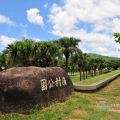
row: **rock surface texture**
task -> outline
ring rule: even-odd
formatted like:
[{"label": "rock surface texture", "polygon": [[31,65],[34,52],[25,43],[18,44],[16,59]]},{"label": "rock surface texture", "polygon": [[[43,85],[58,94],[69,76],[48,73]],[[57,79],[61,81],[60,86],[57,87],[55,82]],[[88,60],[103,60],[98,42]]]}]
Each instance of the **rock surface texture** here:
[{"label": "rock surface texture", "polygon": [[50,67],[46,68],[34,67],[14,67],[1,72],[0,73],[0,102],[4,104],[4,103],[12,101],[14,103],[18,103],[20,100],[26,102],[26,104],[30,102],[31,103],[39,104],[42,108],[42,106],[46,106],[50,103],[56,101],[63,101],[70,96],[73,90],[73,85],[69,77],[65,71],[61,68],[57,67]]}]

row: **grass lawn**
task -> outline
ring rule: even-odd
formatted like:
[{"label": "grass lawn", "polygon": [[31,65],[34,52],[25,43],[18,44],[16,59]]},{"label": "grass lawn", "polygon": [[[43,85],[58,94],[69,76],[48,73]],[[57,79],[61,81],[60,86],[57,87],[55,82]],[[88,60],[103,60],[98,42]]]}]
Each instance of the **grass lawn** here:
[{"label": "grass lawn", "polygon": [[118,78],[118,79],[114,81],[106,87],[102,89],[102,90],[95,93],[87,93],[73,92],[72,96],[66,101],[62,103],[57,103],[53,104],[48,107],[41,110],[35,109],[35,113],[28,115],[15,114],[3,115],[0,116],[0,120],[119,120],[120,118],[120,78]]},{"label": "grass lawn", "polygon": [[103,80],[112,76],[118,73],[120,73],[120,68],[119,70],[115,70],[111,72],[100,75],[99,75],[95,77],[90,77],[90,76],[85,80],[80,81],[79,73],[78,72],[73,75],[75,76],[72,76],[69,74],[73,82],[73,83],[86,84],[90,84]]}]

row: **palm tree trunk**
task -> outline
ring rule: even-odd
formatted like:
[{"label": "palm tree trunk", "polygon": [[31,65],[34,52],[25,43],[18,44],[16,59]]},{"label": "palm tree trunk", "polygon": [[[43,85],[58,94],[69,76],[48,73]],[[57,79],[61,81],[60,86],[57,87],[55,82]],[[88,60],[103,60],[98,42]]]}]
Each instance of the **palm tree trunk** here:
[{"label": "palm tree trunk", "polygon": [[83,66],[83,78],[85,81],[85,71]]},{"label": "palm tree trunk", "polygon": [[86,69],[86,80],[88,76],[87,77],[88,73]]},{"label": "palm tree trunk", "polygon": [[80,82],[82,79],[82,73],[81,66],[79,71],[80,73]]},{"label": "palm tree trunk", "polygon": [[72,75],[72,69],[71,71],[71,77]]},{"label": "palm tree trunk", "polygon": [[66,61],[65,64],[67,73],[68,71],[68,61],[69,57],[67,55],[66,57]]},{"label": "palm tree trunk", "polygon": [[94,68],[94,76],[96,76],[96,68]]},{"label": "palm tree trunk", "polygon": [[92,66],[91,71],[92,73],[92,77],[94,77],[94,70]]},{"label": "palm tree trunk", "polygon": [[90,76],[93,77],[93,71],[91,66],[90,71]]}]

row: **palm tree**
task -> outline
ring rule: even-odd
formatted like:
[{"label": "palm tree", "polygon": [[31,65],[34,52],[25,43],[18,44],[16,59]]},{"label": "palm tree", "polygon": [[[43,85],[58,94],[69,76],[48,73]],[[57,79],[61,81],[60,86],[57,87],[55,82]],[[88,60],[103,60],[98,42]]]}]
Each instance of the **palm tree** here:
[{"label": "palm tree", "polygon": [[56,63],[58,59],[57,55],[58,56],[59,47],[57,43],[53,41],[48,41],[50,42],[47,41],[43,41],[45,42],[40,42],[36,43],[37,47],[35,58],[35,65],[43,67],[54,66],[58,63]]},{"label": "palm tree", "polygon": [[78,60],[78,56],[77,52],[73,52],[71,55],[70,60],[70,67],[71,75],[74,75],[74,72],[78,70],[77,61],[78,63],[77,58]]},{"label": "palm tree", "polygon": [[94,58],[93,61],[93,68],[94,76],[98,75],[97,74],[97,72],[96,71],[99,66],[99,59],[98,58]]},{"label": "palm tree", "polygon": [[20,59],[23,63],[21,64],[24,66],[28,66],[33,65],[33,61],[36,48],[35,47],[34,41],[27,39],[23,41],[22,41],[20,46],[19,47],[20,54],[18,55],[20,55]]},{"label": "palm tree", "polygon": [[65,61],[65,67],[67,72],[68,70],[68,68],[69,58],[72,52],[75,51],[75,48],[76,50],[78,43],[82,40],[78,39],[72,37],[68,38],[69,37],[64,37],[62,38],[58,41],[62,49],[62,53],[64,54],[66,60]]},{"label": "palm tree", "polygon": [[101,58],[98,58],[98,66],[99,74],[102,74],[102,69],[106,67],[107,66],[106,63],[105,59]]},{"label": "palm tree", "polygon": [[93,78],[94,74],[94,66],[93,68],[94,64],[94,58],[91,57],[89,61],[89,72],[90,76],[92,76]]},{"label": "palm tree", "polygon": [[79,49],[77,49],[77,58],[76,58],[79,71],[80,75],[80,82],[82,80],[82,76],[83,64],[83,57],[84,59],[82,51]]},{"label": "palm tree", "polygon": [[[89,60],[90,56],[88,54],[84,53],[83,56],[83,79],[87,78],[88,76],[89,63]],[[85,72],[85,73],[84,74],[84,72]]]},{"label": "palm tree", "polygon": [[[15,67],[18,63],[18,49],[16,45],[15,44],[11,44],[7,46],[9,47],[6,48],[7,53],[9,57],[9,61],[13,66],[15,65]],[[14,65],[13,65],[13,64],[14,64]]]},{"label": "palm tree", "polygon": [[34,52],[35,51],[34,48],[35,48],[34,46],[34,42],[30,39],[23,39],[25,40],[15,42],[9,45],[8,44],[7,50],[6,48],[8,55],[9,53],[10,60],[14,67],[15,66],[28,66],[32,65]]}]

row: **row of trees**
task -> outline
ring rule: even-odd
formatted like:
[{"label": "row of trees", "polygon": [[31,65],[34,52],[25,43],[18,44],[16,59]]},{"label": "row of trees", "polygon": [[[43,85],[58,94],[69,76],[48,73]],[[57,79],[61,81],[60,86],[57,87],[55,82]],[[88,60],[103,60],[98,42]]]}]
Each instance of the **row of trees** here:
[{"label": "row of trees", "polygon": [[0,54],[0,67],[1,69],[3,65],[5,68],[9,68],[15,66],[37,66],[42,67],[59,66],[66,69],[66,71],[71,71],[71,72],[73,75],[75,71],[79,71],[80,73],[80,80],[85,79],[87,78],[88,74],[92,76],[96,76],[98,74],[96,73],[102,74],[102,70],[107,67],[109,69],[116,69],[120,66],[120,62],[115,60],[115,61],[110,60],[108,61],[102,58],[97,58],[91,57],[87,54],[82,52],[79,48],[78,46],[80,41],[82,40],[71,37],[69,39],[68,37],[64,37],[60,39],[53,41],[42,41],[36,42],[30,39],[24,39],[21,41],[17,41],[13,43],[8,45],[4,51]]},{"label": "row of trees", "polygon": [[13,43],[8,45],[6,49],[4,50],[0,56],[0,61],[1,65],[6,67],[19,66],[30,66],[32,65],[44,67],[55,66],[59,66],[60,63],[58,62],[61,62],[62,58],[65,59],[65,68],[68,69],[68,62],[71,55],[73,53],[78,49],[77,46],[80,40],[71,37],[71,38],[64,37],[59,40],[53,41],[42,41],[36,42],[30,39],[25,39],[21,41],[17,41]]}]

